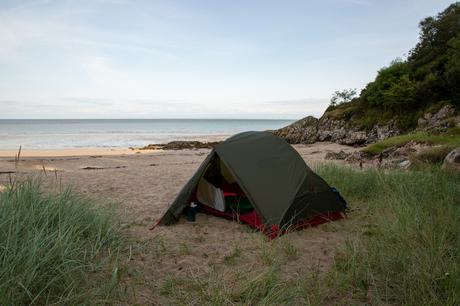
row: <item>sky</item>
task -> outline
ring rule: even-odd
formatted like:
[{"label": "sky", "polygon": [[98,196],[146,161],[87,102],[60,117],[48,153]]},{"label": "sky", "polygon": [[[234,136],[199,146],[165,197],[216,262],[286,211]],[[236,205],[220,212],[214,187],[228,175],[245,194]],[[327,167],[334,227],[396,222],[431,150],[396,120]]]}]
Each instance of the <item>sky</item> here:
[{"label": "sky", "polygon": [[325,110],[334,91],[347,88],[361,89],[376,76],[377,71],[399,57],[403,59],[418,40],[418,24],[421,19],[434,15],[446,8],[453,1],[433,0],[302,0],[210,0],[206,1],[184,0],[40,0],[20,1],[0,0],[0,119],[35,118],[229,118],[296,119],[309,115],[320,116]]}]

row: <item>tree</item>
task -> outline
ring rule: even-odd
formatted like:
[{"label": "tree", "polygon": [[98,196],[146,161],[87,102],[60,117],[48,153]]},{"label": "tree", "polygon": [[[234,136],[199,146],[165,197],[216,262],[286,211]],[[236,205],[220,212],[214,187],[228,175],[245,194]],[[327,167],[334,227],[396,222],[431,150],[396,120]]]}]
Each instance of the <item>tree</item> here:
[{"label": "tree", "polygon": [[418,68],[442,57],[448,51],[449,47],[448,43],[451,39],[456,37],[460,32],[460,2],[456,2],[434,17],[428,17],[421,21],[419,25],[420,31],[420,36],[419,41],[415,47],[410,51],[408,60],[414,68]]},{"label": "tree", "polygon": [[451,104],[460,112],[460,2],[454,2],[443,11],[435,16],[426,18],[419,23],[420,35],[418,43],[409,53],[407,59],[395,59],[390,65],[379,70],[376,78],[363,89],[359,96],[355,98],[355,90],[336,91],[331,100],[331,109],[340,108],[339,104],[347,103],[353,100],[353,104],[345,106],[343,111],[336,111],[337,115],[352,110],[354,115],[354,120],[358,122],[365,122],[367,127],[392,119],[403,129],[414,128],[417,124],[417,118],[422,114],[441,105]]},{"label": "tree", "polygon": [[335,91],[330,101],[330,106],[334,107],[341,104],[347,103],[351,101],[355,98],[357,93],[356,89],[346,89],[339,91]]},{"label": "tree", "polygon": [[451,39],[448,44],[450,48],[447,53],[447,60],[445,66],[445,70],[444,77],[446,86],[452,95],[452,102],[460,106],[460,34],[458,34],[456,38]]},{"label": "tree", "polygon": [[407,63],[399,59],[396,59],[387,67],[380,70],[375,80],[367,85],[361,96],[369,107],[375,108],[387,111],[394,111],[399,112],[403,109],[411,107],[413,102],[415,101],[416,85],[409,76],[410,74],[410,68]]}]

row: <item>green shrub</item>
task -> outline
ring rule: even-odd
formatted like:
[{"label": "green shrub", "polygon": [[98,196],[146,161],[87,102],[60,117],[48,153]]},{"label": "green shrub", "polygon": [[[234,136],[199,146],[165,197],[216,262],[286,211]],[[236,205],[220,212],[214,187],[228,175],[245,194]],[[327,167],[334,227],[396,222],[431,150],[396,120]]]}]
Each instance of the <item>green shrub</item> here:
[{"label": "green shrub", "polygon": [[88,273],[101,271],[111,266],[119,245],[119,236],[117,225],[107,212],[68,189],[57,195],[46,195],[41,192],[39,183],[35,179],[19,183],[12,183],[0,196],[0,305],[42,304],[57,303],[72,304],[91,301],[96,303],[93,296],[98,291],[93,287],[105,287],[99,283],[92,287],[101,273],[92,273],[90,278]]},{"label": "green shrub", "polygon": [[[371,128],[377,124],[385,123],[391,119],[403,131],[409,131],[416,127],[418,118],[428,111],[434,112],[444,105],[450,104],[460,111],[460,36],[460,2],[454,2],[436,16],[427,17],[419,23],[420,33],[419,40],[415,47],[410,51],[407,59],[396,59],[387,66],[379,70],[376,77],[372,82],[368,83],[355,100],[354,106],[357,111],[353,111],[353,121],[367,128]],[[339,106],[330,111],[331,117],[338,117],[343,118],[343,114],[347,112],[347,108]]]},{"label": "green shrub", "polygon": [[342,119],[346,120],[352,118],[350,117],[358,111],[359,111],[359,106],[358,101],[353,101],[346,103],[335,106],[329,106],[325,113],[326,116],[332,119]]}]

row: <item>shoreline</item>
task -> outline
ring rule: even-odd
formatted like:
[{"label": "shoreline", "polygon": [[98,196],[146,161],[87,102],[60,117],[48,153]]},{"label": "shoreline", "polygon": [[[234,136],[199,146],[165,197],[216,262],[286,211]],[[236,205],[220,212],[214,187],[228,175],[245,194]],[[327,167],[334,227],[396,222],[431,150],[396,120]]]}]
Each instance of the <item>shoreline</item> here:
[{"label": "shoreline", "polygon": [[[101,156],[109,156],[141,154],[163,151],[161,147],[166,146],[171,143],[177,142],[190,143],[194,142],[207,143],[222,141],[231,136],[232,135],[220,134],[218,135],[202,135],[193,138],[179,137],[175,140],[168,141],[164,143],[154,143],[143,146],[142,145],[134,147],[85,147],[51,148],[32,148],[22,147],[20,157],[29,158],[45,157],[47,158],[51,157],[88,156],[92,156],[96,155]],[[16,149],[0,149],[0,158],[14,158],[18,153],[19,147]],[[150,146],[153,149],[145,149]]]},{"label": "shoreline", "polygon": [[[110,147],[105,148],[97,147],[73,148],[47,148],[33,149],[21,148],[20,160],[35,159],[48,159],[70,157],[89,158],[114,157],[112,158],[127,156],[161,156],[165,153],[181,156],[184,154],[195,154],[200,156],[206,151],[211,149],[211,147],[194,147],[170,148],[164,144],[155,144],[150,148]],[[329,152],[338,152],[342,150],[351,153],[358,149],[352,147],[329,142],[318,142],[311,144],[295,144],[291,146],[305,159],[311,162],[318,162],[325,161],[325,155]],[[0,149],[0,161],[11,160],[15,160],[19,150],[7,149]]]},{"label": "shoreline", "polygon": [[[88,156],[113,156],[128,155],[143,154],[161,151],[162,150],[144,150],[125,148],[86,148],[70,148],[42,149],[21,149],[20,158],[33,158],[42,157],[46,158],[53,157],[62,157],[79,156],[83,157]],[[4,150],[0,149],[0,158],[14,158],[18,154],[18,150]]]}]

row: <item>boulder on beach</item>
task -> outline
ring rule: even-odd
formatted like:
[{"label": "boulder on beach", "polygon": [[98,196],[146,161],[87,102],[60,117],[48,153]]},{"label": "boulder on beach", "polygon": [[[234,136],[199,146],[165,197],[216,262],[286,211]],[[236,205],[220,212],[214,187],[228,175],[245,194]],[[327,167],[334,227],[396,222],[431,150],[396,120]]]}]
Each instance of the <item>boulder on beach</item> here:
[{"label": "boulder on beach", "polygon": [[460,171],[460,147],[457,148],[453,150],[445,157],[442,168],[445,169],[449,169],[456,170]]}]

